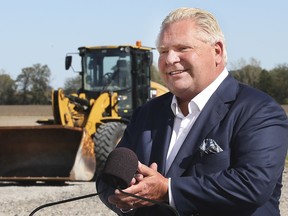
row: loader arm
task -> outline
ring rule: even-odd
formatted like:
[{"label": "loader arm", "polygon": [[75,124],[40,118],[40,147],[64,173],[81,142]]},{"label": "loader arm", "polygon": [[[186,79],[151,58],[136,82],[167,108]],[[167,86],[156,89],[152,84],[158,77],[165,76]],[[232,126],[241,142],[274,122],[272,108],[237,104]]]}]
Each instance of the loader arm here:
[{"label": "loader arm", "polygon": [[104,92],[95,100],[92,107],[87,121],[85,126],[85,130],[91,135],[95,134],[96,130],[97,124],[103,123],[106,121],[111,120],[109,121],[114,120],[118,121],[122,118],[118,115],[118,110],[117,106],[118,100],[117,101],[118,94],[115,92]]}]

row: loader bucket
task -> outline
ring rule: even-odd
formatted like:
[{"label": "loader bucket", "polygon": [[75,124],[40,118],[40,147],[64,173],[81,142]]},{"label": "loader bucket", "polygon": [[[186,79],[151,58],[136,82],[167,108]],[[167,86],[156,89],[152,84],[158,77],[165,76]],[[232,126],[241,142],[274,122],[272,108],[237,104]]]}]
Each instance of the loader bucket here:
[{"label": "loader bucket", "polygon": [[94,151],[94,144],[90,136],[83,129],[58,125],[48,125],[44,126],[18,126],[0,127],[0,181],[5,181],[9,180],[18,181],[31,181],[62,181],[71,180],[88,181],[93,178],[96,167],[96,163]]}]

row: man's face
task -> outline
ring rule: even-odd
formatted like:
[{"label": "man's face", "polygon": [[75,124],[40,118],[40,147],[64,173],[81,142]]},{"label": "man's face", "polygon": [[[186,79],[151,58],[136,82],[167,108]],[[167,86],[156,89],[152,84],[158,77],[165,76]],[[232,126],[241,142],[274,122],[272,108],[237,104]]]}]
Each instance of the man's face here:
[{"label": "man's face", "polygon": [[[162,78],[171,92],[181,99],[186,100],[190,100],[194,97],[216,79],[223,69],[224,69],[222,57],[222,47],[221,43],[211,44],[203,42],[197,38],[197,28],[194,22],[190,20],[183,20],[167,25],[160,36],[158,51],[160,55],[158,61],[158,65],[160,72]],[[223,67],[219,68],[219,62],[222,62]]]}]

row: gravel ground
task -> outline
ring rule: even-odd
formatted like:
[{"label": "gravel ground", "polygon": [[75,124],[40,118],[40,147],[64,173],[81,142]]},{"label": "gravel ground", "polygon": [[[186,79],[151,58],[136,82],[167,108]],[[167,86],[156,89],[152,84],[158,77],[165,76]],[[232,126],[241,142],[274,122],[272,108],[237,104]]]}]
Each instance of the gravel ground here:
[{"label": "gravel ground", "polygon": [[[7,182],[2,182],[0,185],[0,216],[28,216],[33,210],[42,205],[49,203],[72,198],[89,194],[96,193],[95,184],[94,182],[68,182],[64,185],[60,186],[50,186],[40,182],[36,185],[27,186],[19,185],[15,183]],[[111,216],[116,214],[104,206],[97,196],[84,199],[48,207],[41,209],[34,214],[34,216],[43,216],[52,215],[71,216],[75,215],[84,216]]]},{"label": "gravel ground", "polygon": [[[47,185],[42,182],[32,185],[23,185],[12,182],[0,182],[0,216],[27,216],[36,208],[44,204],[72,198],[89,194],[96,193],[95,184],[94,182],[67,182],[63,185]],[[84,216],[109,216],[116,215],[104,206],[97,196],[84,199],[45,208],[40,210],[33,215],[37,216],[52,215],[71,216],[75,215]],[[0,106],[0,126],[19,125],[34,125],[36,120],[43,118],[51,118],[50,106],[27,106],[20,109],[22,113],[19,114],[19,110],[15,109],[14,106]],[[284,185],[280,202],[281,216],[288,216],[288,163],[287,163],[283,178],[283,185]],[[38,113],[40,109],[42,113]]]},{"label": "gravel ground", "polygon": [[[50,186],[40,182],[36,185],[26,186],[21,185],[11,182],[0,182],[0,216],[27,216],[36,208],[44,204],[72,198],[89,194],[96,193],[95,184],[94,182],[68,182],[61,186]],[[75,215],[84,216],[111,216],[116,215],[102,204],[98,197],[92,197],[80,200],[79,200],[41,209],[34,214],[34,216],[43,216],[52,215],[71,216]],[[282,194],[280,207],[282,216],[288,216],[288,173],[285,169],[284,176],[284,186]]]}]

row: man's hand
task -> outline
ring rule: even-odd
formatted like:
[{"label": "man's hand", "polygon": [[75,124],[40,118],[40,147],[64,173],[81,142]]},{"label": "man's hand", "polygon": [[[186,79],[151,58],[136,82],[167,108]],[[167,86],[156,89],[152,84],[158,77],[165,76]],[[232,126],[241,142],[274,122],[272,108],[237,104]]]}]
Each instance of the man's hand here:
[{"label": "man's hand", "polygon": [[[138,166],[138,172],[132,180],[131,182],[131,186],[122,191],[157,201],[161,202],[168,201],[168,179],[161,175],[157,170],[157,163],[152,163],[149,168],[143,164],[142,165],[139,161]],[[108,199],[109,202],[115,205],[120,209],[128,209],[140,207],[153,205],[152,203],[135,198],[124,194],[117,189],[114,195],[111,195]]]}]

